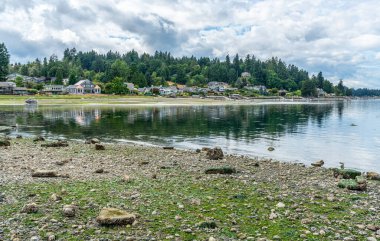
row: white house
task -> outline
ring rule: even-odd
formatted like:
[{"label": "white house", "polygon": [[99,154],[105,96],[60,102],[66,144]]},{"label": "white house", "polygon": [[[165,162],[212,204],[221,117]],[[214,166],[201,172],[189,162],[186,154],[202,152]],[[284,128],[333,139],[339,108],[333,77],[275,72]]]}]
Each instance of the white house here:
[{"label": "white house", "polygon": [[101,89],[98,85],[94,85],[90,80],[86,79],[85,80],[81,80],[75,84],[67,87],[66,90],[69,94],[99,94],[101,93]]}]

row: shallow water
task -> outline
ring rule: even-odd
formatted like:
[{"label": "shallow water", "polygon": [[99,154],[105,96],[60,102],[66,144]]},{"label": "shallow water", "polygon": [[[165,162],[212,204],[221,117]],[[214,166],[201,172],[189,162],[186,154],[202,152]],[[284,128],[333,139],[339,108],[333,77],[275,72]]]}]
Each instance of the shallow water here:
[{"label": "shallow water", "polygon": [[[0,106],[0,125],[8,126],[17,124],[17,128],[7,133],[11,135],[42,135],[52,138],[82,139],[90,137],[96,137],[110,141],[128,141],[161,145],[172,145],[179,148],[193,149],[203,147],[220,146],[228,153],[272,158],[277,160],[302,162],[308,164],[317,160],[323,159],[327,166],[334,167],[339,166],[339,162],[344,162],[346,167],[352,167],[364,170],[380,171],[380,100],[357,100],[319,104],[278,104],[268,105],[238,106],[144,107],[48,106],[44,107],[8,106]],[[270,152],[266,149],[270,146],[274,147],[276,151]]]}]

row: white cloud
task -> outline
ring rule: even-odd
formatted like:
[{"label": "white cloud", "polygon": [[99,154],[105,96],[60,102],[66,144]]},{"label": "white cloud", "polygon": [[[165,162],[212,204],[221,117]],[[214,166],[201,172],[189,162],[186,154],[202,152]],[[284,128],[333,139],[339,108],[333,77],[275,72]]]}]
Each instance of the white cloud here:
[{"label": "white cloud", "polygon": [[289,63],[296,64],[312,73],[323,71],[326,77],[336,81],[342,78],[348,84],[354,87],[364,86],[380,88],[380,83],[377,79],[380,73],[380,67],[376,62],[380,57],[380,20],[377,16],[380,11],[380,5],[377,0],[338,0],[334,1],[322,0],[309,1],[305,0],[210,0],[180,1],[158,0],[154,1],[122,0],[103,1],[99,0],[59,0],[55,1],[41,0],[30,1],[20,0],[6,0],[0,10],[0,17],[3,21],[0,27],[0,39],[4,39],[7,45],[17,47],[26,45],[33,49],[24,47],[17,49],[9,48],[14,61],[27,61],[35,58],[54,53],[61,54],[66,47],[74,47],[84,51],[94,49],[104,53],[110,49],[122,52],[134,49],[140,52],[148,52],[152,53],[156,50],[171,51],[174,56],[189,55],[217,57],[238,53],[243,57],[247,54],[253,54],[260,58],[268,58],[276,55]]}]

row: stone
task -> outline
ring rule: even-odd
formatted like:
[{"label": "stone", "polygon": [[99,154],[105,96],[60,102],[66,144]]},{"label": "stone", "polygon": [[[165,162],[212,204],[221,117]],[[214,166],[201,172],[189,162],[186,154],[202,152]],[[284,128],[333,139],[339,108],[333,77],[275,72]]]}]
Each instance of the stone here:
[{"label": "stone", "polygon": [[237,172],[235,168],[229,167],[217,167],[213,168],[210,168],[205,171],[205,174],[232,174]]},{"label": "stone", "polygon": [[278,208],[285,208],[285,204],[281,202],[280,202],[275,206]]},{"label": "stone", "polygon": [[324,165],[324,161],[322,160],[318,160],[320,161],[316,161],[311,164],[312,166],[317,167],[322,167]]},{"label": "stone", "polygon": [[166,150],[172,150],[175,148],[171,146],[164,146],[163,149]]},{"label": "stone", "polygon": [[22,139],[23,138],[22,135],[17,135],[16,138],[18,139]]},{"label": "stone", "polygon": [[33,139],[33,142],[45,141],[45,138],[41,136],[37,136],[37,137]]},{"label": "stone", "polygon": [[367,229],[372,230],[370,231],[377,232],[375,231],[380,230],[380,226],[373,225],[371,224],[372,225],[367,225]]},{"label": "stone", "polygon": [[30,239],[30,241],[38,241],[41,239],[37,236],[32,236]]},{"label": "stone", "polygon": [[96,219],[97,222],[101,225],[107,226],[122,225],[131,225],[135,222],[136,218],[136,216],[127,212],[126,211],[114,208],[103,208],[100,213]]},{"label": "stone", "polygon": [[5,139],[1,139],[3,140],[0,140],[0,146],[2,146],[7,147],[11,145],[10,141]]},{"label": "stone", "polygon": [[267,150],[271,152],[275,150],[275,148],[273,147],[268,147],[268,149]]},{"label": "stone", "polygon": [[269,216],[269,219],[272,220],[277,218],[278,216],[276,213],[272,212],[271,213]]},{"label": "stone", "polygon": [[100,174],[103,173],[104,173],[104,169],[102,168],[98,168],[100,169],[96,169],[95,172],[96,173]]},{"label": "stone", "polygon": [[56,171],[52,170],[37,170],[32,173],[32,177],[48,178],[51,177],[59,177],[58,173]]},{"label": "stone", "polygon": [[213,229],[217,228],[217,224],[213,221],[205,221],[201,223],[197,226],[200,228],[205,229]]},{"label": "stone", "polygon": [[375,172],[367,172],[367,173],[366,175],[368,180],[375,180],[380,181],[380,174]]},{"label": "stone", "polygon": [[196,149],[195,153],[196,152],[197,153],[201,153],[201,149]]},{"label": "stone", "polygon": [[66,217],[75,217],[76,215],[77,210],[77,206],[73,205],[64,205],[62,211],[63,215]]},{"label": "stone", "polygon": [[100,142],[100,140],[96,138],[92,138],[91,140],[90,138],[90,143],[93,144],[99,144]]},{"label": "stone", "polygon": [[364,182],[358,183],[356,180],[352,179],[343,179],[338,182],[338,187],[341,188],[345,188],[349,190],[364,191],[367,189],[367,185],[366,182]]},{"label": "stone", "polygon": [[49,235],[47,239],[49,241],[55,241],[56,239],[55,235]]},{"label": "stone", "polygon": [[63,140],[59,140],[59,141],[43,144],[41,144],[41,147],[67,147],[69,146],[68,142]]},{"label": "stone", "polygon": [[369,237],[368,236],[367,241],[376,241],[378,240],[374,237]]},{"label": "stone", "polygon": [[206,156],[207,154],[208,159],[212,160],[216,160],[223,159],[224,157],[224,155],[222,149],[220,147],[216,147],[212,149],[210,149],[208,150]]},{"label": "stone", "polygon": [[349,169],[342,169],[334,168],[333,170],[333,174],[335,178],[351,179],[355,179],[356,177],[361,175],[361,172],[357,170]]},{"label": "stone", "polygon": [[51,201],[55,201],[54,202],[62,200],[62,197],[54,193],[50,196],[49,200],[50,199]]},{"label": "stone", "polygon": [[105,150],[105,146],[101,144],[97,143],[95,145],[95,150]]},{"label": "stone", "polygon": [[208,241],[215,241],[217,240],[213,237],[209,237]]},{"label": "stone", "polygon": [[35,203],[28,203],[30,204],[26,204],[22,209],[21,212],[30,214],[31,213],[37,213],[39,209],[38,205]]},{"label": "stone", "polygon": [[131,182],[132,180],[132,178],[128,175],[124,175],[122,180],[127,183]]}]

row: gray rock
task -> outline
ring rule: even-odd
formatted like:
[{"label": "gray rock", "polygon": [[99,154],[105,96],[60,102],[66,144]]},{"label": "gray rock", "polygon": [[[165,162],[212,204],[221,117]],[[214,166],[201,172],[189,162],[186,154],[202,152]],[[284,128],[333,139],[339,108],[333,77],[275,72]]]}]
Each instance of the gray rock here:
[{"label": "gray rock", "polygon": [[74,217],[76,214],[77,207],[74,205],[64,205],[62,211],[64,216],[69,217]]},{"label": "gray rock", "polygon": [[28,203],[30,204],[26,204],[22,209],[21,212],[30,214],[31,213],[37,213],[39,209],[38,205],[35,203]]},{"label": "gray rock", "polygon": [[220,147],[216,147],[212,149],[210,149],[207,151],[207,155],[208,159],[212,160],[216,160],[223,159],[224,157],[224,155],[222,149]]}]

